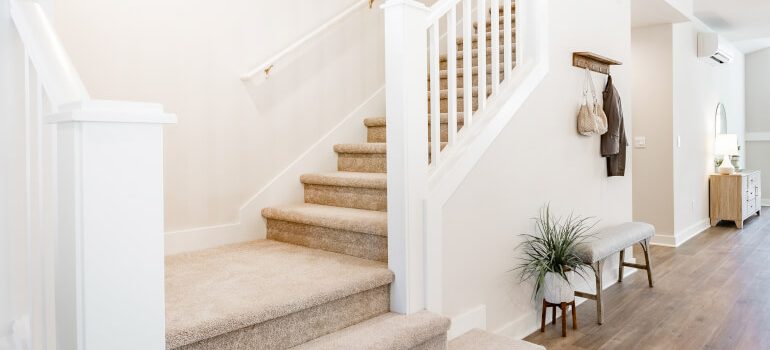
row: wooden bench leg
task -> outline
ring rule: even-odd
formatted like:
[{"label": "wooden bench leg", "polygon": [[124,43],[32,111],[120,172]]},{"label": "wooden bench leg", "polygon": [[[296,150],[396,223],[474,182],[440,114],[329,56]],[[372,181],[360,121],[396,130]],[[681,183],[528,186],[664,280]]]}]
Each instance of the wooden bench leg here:
[{"label": "wooden bench leg", "polygon": [[543,303],[542,309],[541,324],[541,332],[545,332],[546,318],[547,308],[547,304],[544,298]]},{"label": "wooden bench leg", "polygon": [[646,264],[646,268],[648,279],[649,287],[652,288],[653,286],[653,281],[651,263],[649,252],[649,239],[646,239],[640,243],[644,252],[645,260]]},{"label": "wooden bench leg", "polygon": [[624,272],[624,266],[625,258],[624,260],[625,254],[625,249],[624,249],[620,251],[619,256],[619,271],[618,282],[622,284]]},{"label": "wooden bench leg", "polygon": [[602,270],[603,262],[599,261],[594,264],[593,268],[595,273],[596,285],[596,296],[597,318],[597,322],[600,326],[603,322],[602,297],[601,298],[602,292]]}]

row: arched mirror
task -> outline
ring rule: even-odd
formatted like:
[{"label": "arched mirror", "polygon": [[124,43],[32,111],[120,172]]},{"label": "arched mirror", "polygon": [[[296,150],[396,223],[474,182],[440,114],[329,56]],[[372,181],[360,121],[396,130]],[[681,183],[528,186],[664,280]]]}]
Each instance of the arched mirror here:
[{"label": "arched mirror", "polygon": [[727,118],[725,106],[721,103],[719,103],[716,109],[715,116],[715,135],[718,135],[728,133]]}]

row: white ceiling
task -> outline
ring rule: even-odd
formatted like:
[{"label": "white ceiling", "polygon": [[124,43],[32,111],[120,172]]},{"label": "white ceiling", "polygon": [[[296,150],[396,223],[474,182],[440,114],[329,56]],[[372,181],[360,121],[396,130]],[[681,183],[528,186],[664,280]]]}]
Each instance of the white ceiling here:
[{"label": "white ceiling", "polygon": [[632,10],[632,16],[631,21],[632,27],[642,27],[668,23],[677,23],[689,20],[686,16],[676,9],[666,0],[635,0],[631,2]]},{"label": "white ceiling", "polygon": [[770,47],[770,0],[694,0],[693,5],[694,15],[712,29],[719,33],[733,43],[744,52],[751,52],[765,48]]}]

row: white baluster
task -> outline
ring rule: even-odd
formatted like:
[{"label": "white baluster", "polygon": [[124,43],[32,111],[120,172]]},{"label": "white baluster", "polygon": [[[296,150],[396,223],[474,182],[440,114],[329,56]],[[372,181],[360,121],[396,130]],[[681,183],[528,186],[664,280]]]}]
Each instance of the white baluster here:
[{"label": "white baluster", "polygon": [[[456,63],[457,59],[456,26],[456,7],[452,6],[447,16],[447,66],[448,98],[448,116],[447,120],[448,124],[448,144],[450,145],[455,142],[458,126],[457,128],[457,74]],[[464,94],[464,99],[467,100],[471,94]],[[468,60],[470,56],[464,56],[464,60]],[[434,139],[434,141],[440,141],[440,139]],[[440,124],[438,128],[440,133]]]},{"label": "white baluster", "polygon": [[472,66],[473,62],[472,55],[472,24],[473,20],[472,11],[472,0],[463,0],[463,55],[464,59],[463,70],[463,87],[464,99],[464,106],[463,110],[464,120],[464,127],[469,127],[472,122],[472,104],[473,100],[472,95],[473,84],[472,79]]},{"label": "white baluster", "polygon": [[439,22],[435,21],[429,29],[430,33],[429,37],[430,57],[429,63],[430,71],[430,85],[431,121],[430,126],[431,144],[431,156],[430,154],[431,163],[435,164],[439,164],[440,142],[440,89],[439,50],[440,46]]},{"label": "white baluster", "polygon": [[[491,0],[491,6],[490,11],[491,15],[490,19],[491,23],[490,35],[491,39],[491,78],[492,80],[491,84],[493,93],[497,92],[499,87],[500,77],[499,70],[500,72],[499,51],[499,37],[500,33],[499,22],[499,12],[500,8],[499,4],[499,0]],[[486,98],[485,94],[483,97]]]},{"label": "white baluster", "polygon": [[478,0],[477,7],[477,49],[478,55],[477,64],[478,70],[477,74],[478,80],[477,88],[478,92],[478,110],[480,111],[484,109],[486,105],[486,15],[486,0]]},{"label": "white baluster", "polygon": [[511,14],[512,0],[503,0],[504,12],[504,64],[505,66],[504,71],[504,75],[505,79],[511,76],[511,71],[513,66],[512,61],[512,25],[511,27],[512,18]]}]

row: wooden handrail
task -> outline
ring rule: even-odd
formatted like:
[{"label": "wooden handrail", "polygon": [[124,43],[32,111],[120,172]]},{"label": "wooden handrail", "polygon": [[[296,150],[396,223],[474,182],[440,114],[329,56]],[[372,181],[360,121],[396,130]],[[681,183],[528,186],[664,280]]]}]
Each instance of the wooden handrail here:
[{"label": "wooden handrail", "polygon": [[313,31],[309,33],[288,47],[278,53],[263,63],[254,68],[242,76],[241,80],[246,81],[250,80],[260,73],[264,74],[265,80],[269,77],[271,70],[276,66],[277,62],[292,52],[320,34],[325,31],[330,27],[335,24],[360,7],[366,5],[372,8],[375,0],[364,0],[357,2],[341,13],[331,19]]}]

